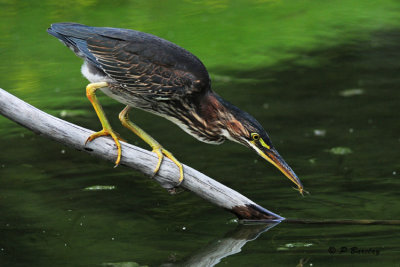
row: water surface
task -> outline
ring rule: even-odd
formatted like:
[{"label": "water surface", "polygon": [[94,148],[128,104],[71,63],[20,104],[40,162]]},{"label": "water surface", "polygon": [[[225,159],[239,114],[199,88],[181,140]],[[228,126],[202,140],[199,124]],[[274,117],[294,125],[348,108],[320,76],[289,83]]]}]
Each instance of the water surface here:
[{"label": "water surface", "polygon": [[[197,55],[209,69],[214,89],[223,97],[256,117],[268,132],[278,150],[299,176],[310,194],[302,198],[293,188],[289,180],[251,151],[234,143],[215,146],[200,143],[166,120],[141,111],[132,114],[135,121],[182,161],[240,192],[272,211],[289,218],[322,219],[399,219],[400,129],[399,119],[400,5],[395,1],[330,1],[326,3],[310,1],[115,1],[108,3],[101,1],[41,1],[35,4],[25,1],[1,1],[0,6],[0,87],[45,111],[79,125],[95,130],[101,126],[83,91],[87,82],[80,74],[81,60],[44,31],[52,22],[73,21],[95,26],[125,27],[153,33],[181,45]],[[236,244],[236,254],[216,257],[219,266],[297,266],[336,266],[340,265],[393,266],[400,264],[400,226],[321,225],[279,224],[260,234],[265,229],[238,225],[232,215],[206,202],[189,192],[171,196],[155,183],[137,172],[105,162],[36,135],[0,116],[0,234],[0,264],[7,266],[95,266],[190,265],[227,244]],[[145,144],[120,125],[117,116],[124,106],[104,96],[99,97],[114,128],[129,142],[147,148]],[[95,185],[108,186],[113,190],[84,190]]]}]

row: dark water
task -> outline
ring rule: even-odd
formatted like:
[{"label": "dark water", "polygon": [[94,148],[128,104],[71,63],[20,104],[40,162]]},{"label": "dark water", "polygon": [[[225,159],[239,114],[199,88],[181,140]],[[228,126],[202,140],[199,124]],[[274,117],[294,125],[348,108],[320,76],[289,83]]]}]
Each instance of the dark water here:
[{"label": "dark water", "polygon": [[[0,87],[14,94],[41,109],[79,125],[95,130],[101,127],[84,93],[86,82],[79,72],[81,60],[44,31],[51,22],[74,21],[91,25],[133,28],[159,35],[183,46],[199,56],[209,69],[213,82],[213,87],[219,94],[256,117],[268,131],[276,147],[300,177],[310,195],[303,197],[293,190],[290,181],[252,152],[233,143],[214,146],[200,143],[166,120],[140,111],[134,113],[134,120],[184,163],[191,166],[242,193],[268,209],[288,218],[321,219],[370,219],[389,220],[400,219],[399,183],[400,167],[400,78],[400,5],[395,1],[364,1],[331,1],[324,3],[309,1],[117,1],[106,3],[101,1],[41,2],[36,4],[1,0],[0,5]],[[156,184],[141,174],[122,167],[114,169],[113,165],[38,136],[0,116],[0,266],[170,266],[219,263],[219,266],[400,266],[400,226],[374,225],[309,225],[282,223],[273,227],[239,225],[232,215],[187,192],[171,196]],[[116,115],[124,106],[101,95],[100,99],[114,128],[132,144],[147,146],[120,125]],[[108,190],[87,190],[96,185],[107,186]]]}]

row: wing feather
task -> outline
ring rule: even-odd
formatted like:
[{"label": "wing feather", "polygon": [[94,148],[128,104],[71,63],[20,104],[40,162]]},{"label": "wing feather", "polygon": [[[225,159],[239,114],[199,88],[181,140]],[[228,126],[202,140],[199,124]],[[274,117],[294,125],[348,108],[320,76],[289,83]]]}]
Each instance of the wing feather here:
[{"label": "wing feather", "polygon": [[134,92],[144,94],[161,95],[163,99],[172,98],[177,95],[191,94],[205,91],[210,89],[210,79],[207,70],[199,59],[186,50],[170,42],[153,35],[137,31],[124,29],[112,28],[90,27],[85,25],[73,23],[57,23],[50,26],[48,32],[58,38],[74,51],[78,56],[82,57],[101,70],[125,89]]},{"label": "wing feather", "polygon": [[[170,47],[163,45],[155,45],[150,41],[123,40],[112,37],[101,35],[96,35],[91,38],[87,39],[87,47],[89,51],[95,58],[102,70],[113,79],[127,90],[133,91],[137,93],[143,93],[173,97],[179,95],[195,93],[209,88],[210,83],[207,71],[200,61],[183,62],[179,61],[179,56],[174,58],[167,54]],[[198,73],[192,70],[190,64],[195,65],[201,64],[202,72]],[[178,51],[173,50],[172,53],[180,52],[183,48]],[[143,90],[143,88],[148,88],[152,91]]]}]

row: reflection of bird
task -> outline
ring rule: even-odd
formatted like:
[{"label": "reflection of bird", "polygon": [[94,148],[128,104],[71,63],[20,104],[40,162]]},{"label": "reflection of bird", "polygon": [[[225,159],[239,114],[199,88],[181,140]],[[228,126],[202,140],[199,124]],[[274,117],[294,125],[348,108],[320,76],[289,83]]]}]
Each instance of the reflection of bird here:
[{"label": "reflection of bird", "polygon": [[181,163],[169,152],[162,147],[159,143],[128,119],[128,112],[132,106],[164,117],[175,123],[185,131],[201,141],[218,145],[227,139],[237,142],[254,150],[262,157],[271,163],[282,172],[303,191],[303,187],[299,179],[273,146],[267,134],[260,124],[251,116],[223,99],[211,90],[211,83],[207,70],[197,57],[184,49],[170,42],[150,34],[124,29],[91,27],[79,24],[69,23],[57,23],[50,26],[48,32],[58,38],[78,56],[85,60],[81,70],[84,76],[91,82],[86,89],[87,96],[93,105],[103,127],[102,130],[90,136],[86,141],[90,141],[98,137],[108,135],[114,139],[118,149],[118,157],[115,164],[119,165],[121,155],[121,149],[119,138],[112,129],[95,94],[96,89],[100,89],[107,95],[126,105],[125,109],[120,113],[119,117],[123,125],[131,130],[151,146],[159,159],[154,174],[159,170],[164,155],[172,160],[180,169],[180,183],[183,179],[183,171]]}]

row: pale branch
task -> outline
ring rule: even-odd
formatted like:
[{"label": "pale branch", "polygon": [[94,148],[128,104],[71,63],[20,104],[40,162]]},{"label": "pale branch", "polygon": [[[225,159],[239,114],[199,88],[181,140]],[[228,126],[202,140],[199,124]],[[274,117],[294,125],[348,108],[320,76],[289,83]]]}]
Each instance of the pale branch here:
[{"label": "pale branch", "polygon": [[[109,161],[115,162],[117,151],[114,141],[110,138],[99,138],[85,145],[86,139],[93,131],[78,126],[46,113],[34,107],[0,88],[0,114],[38,134],[54,140],[63,144],[88,153]],[[283,220],[284,218],[264,208],[237,192],[212,179],[188,166],[184,165],[184,180],[180,186],[196,194],[206,200],[233,213],[240,219],[261,220]],[[148,176],[152,175],[158,159],[155,153],[143,149],[121,141],[122,151],[122,155],[121,164],[143,173]],[[167,158],[165,156],[162,165],[158,173],[154,178],[163,188],[172,188],[178,183],[179,175],[179,170],[175,164]]]}]

